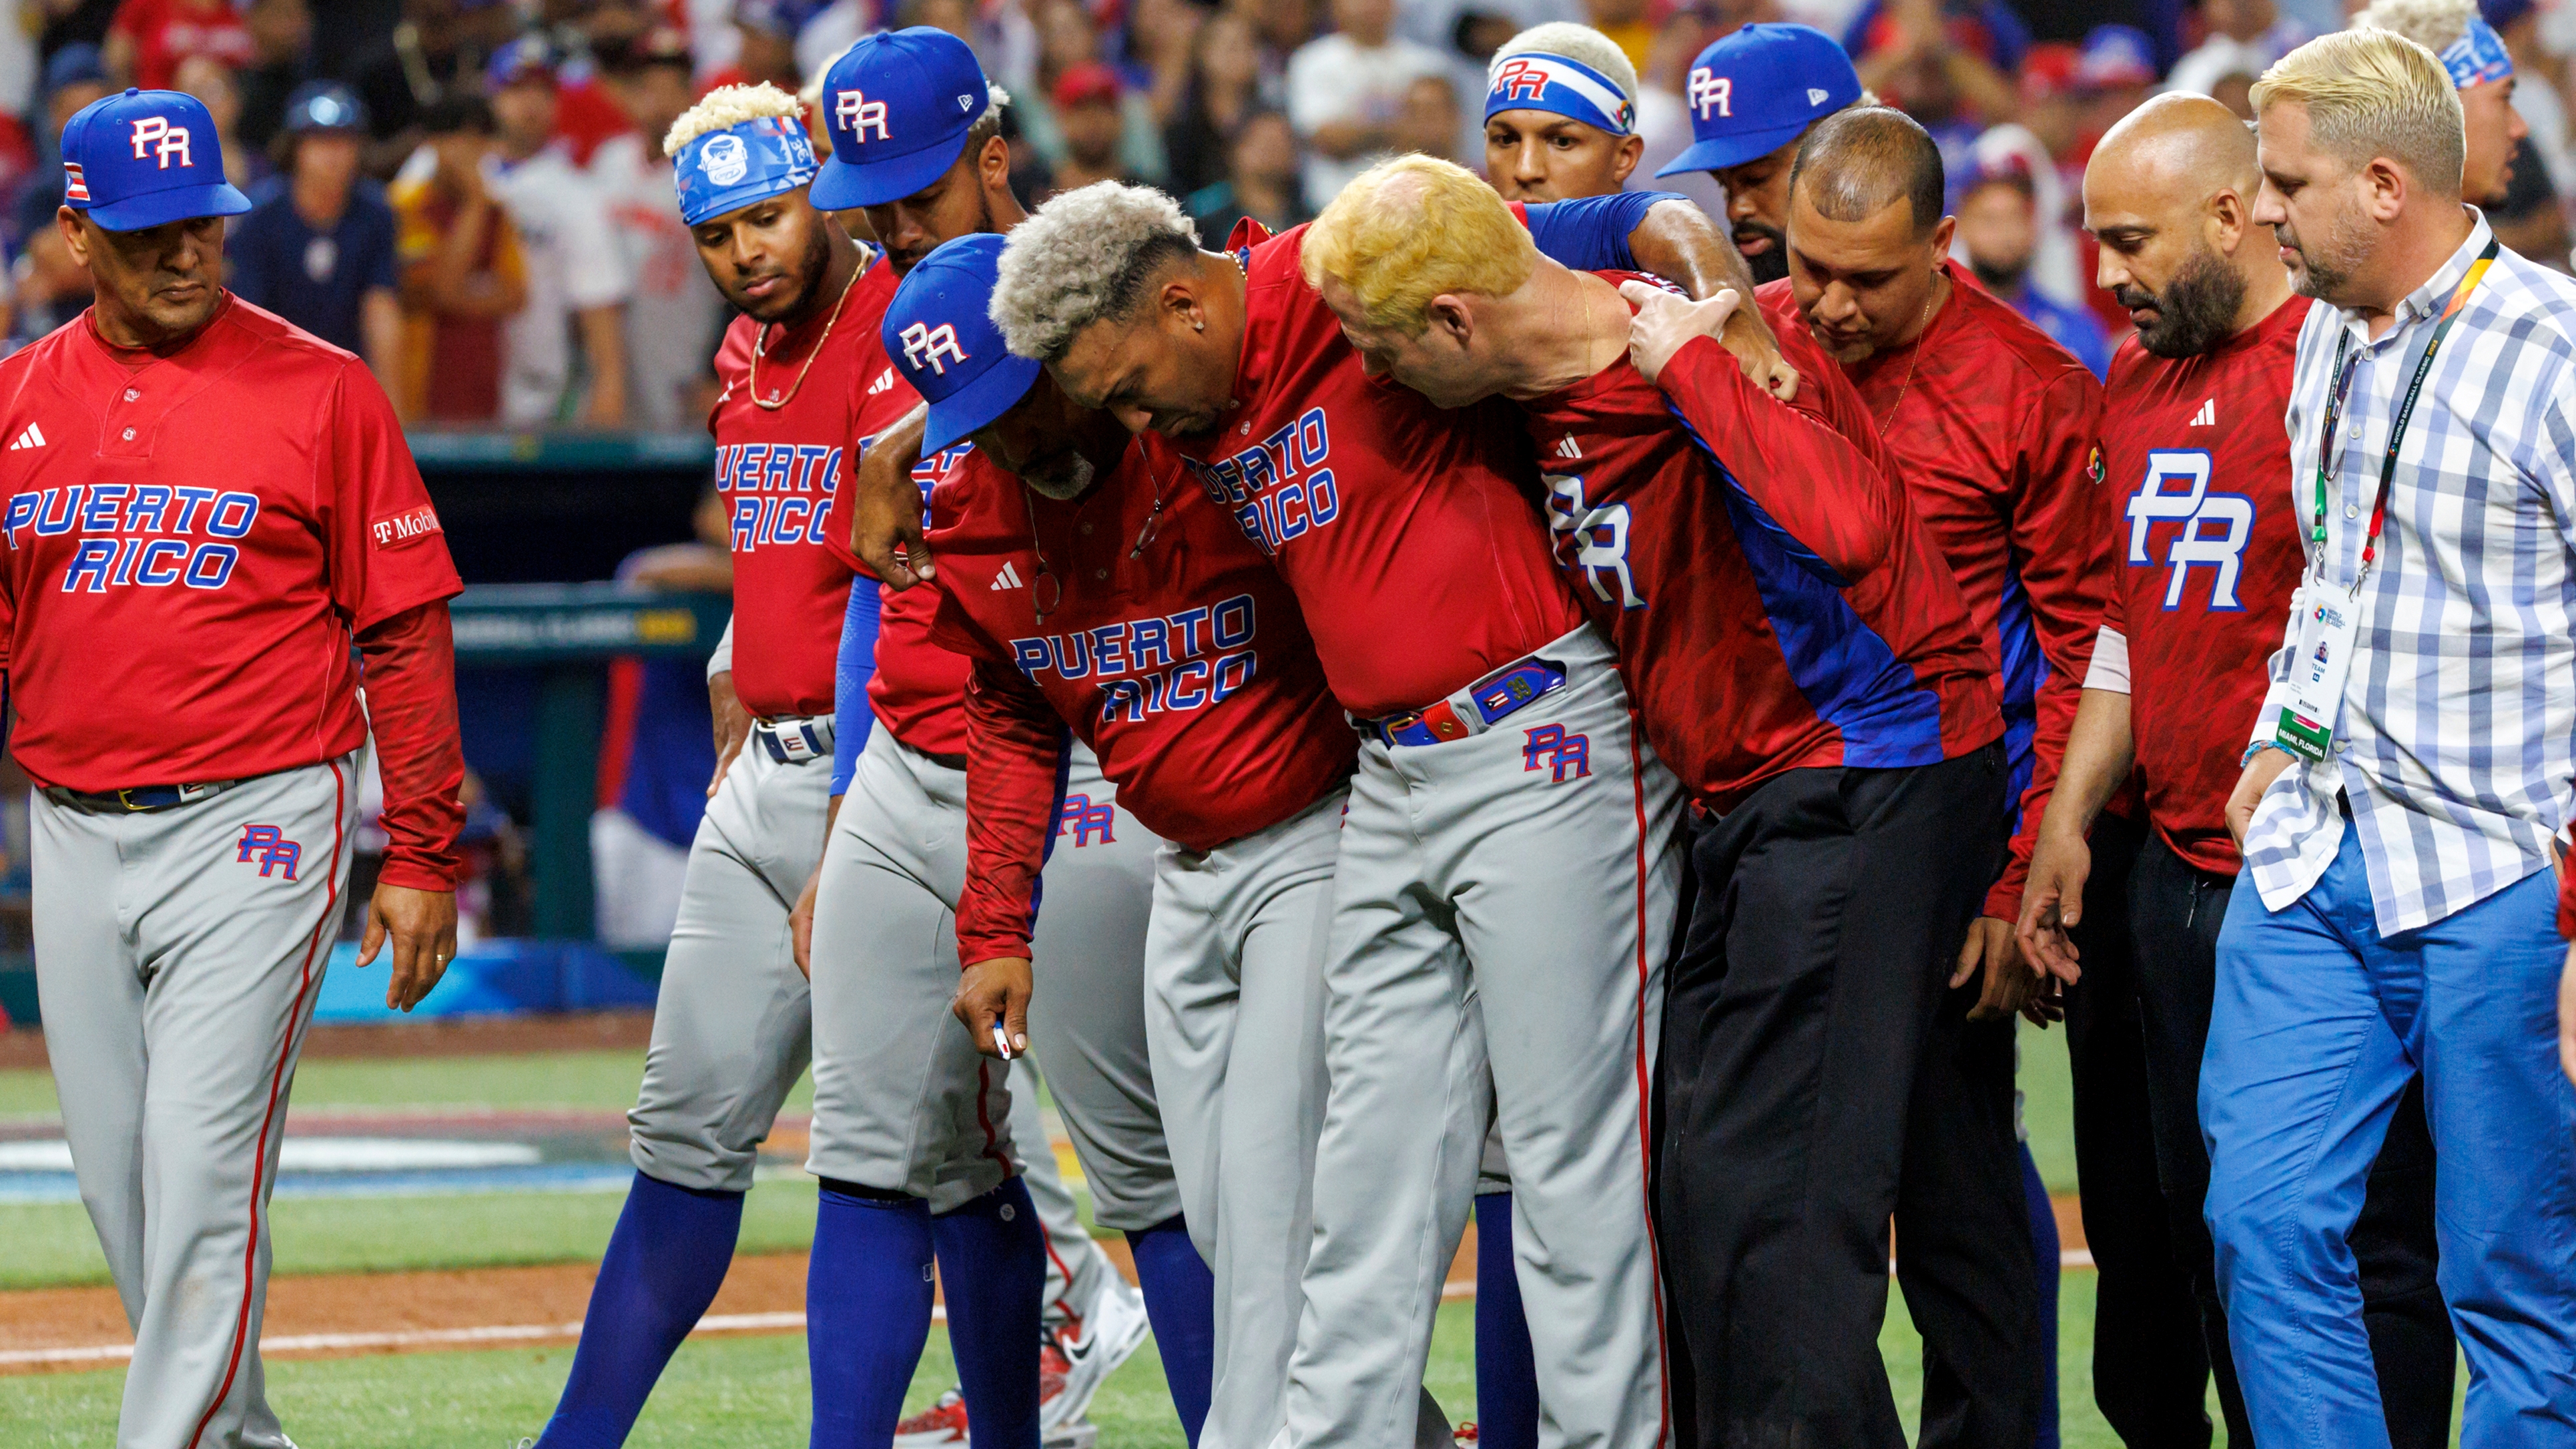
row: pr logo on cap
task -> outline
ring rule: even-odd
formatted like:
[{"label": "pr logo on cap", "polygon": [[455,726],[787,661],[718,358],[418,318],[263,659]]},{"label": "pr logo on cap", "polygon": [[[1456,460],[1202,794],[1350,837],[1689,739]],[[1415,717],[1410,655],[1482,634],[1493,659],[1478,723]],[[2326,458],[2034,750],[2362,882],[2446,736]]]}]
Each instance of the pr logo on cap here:
[{"label": "pr logo on cap", "polygon": [[1716,75],[1708,67],[1698,67],[1691,71],[1688,81],[1689,103],[1701,119],[1708,119],[1713,109],[1717,116],[1731,117],[1731,78]]},{"label": "pr logo on cap", "polygon": [[873,128],[879,140],[891,140],[888,124],[888,105],[882,101],[869,101],[857,88],[838,91],[834,110],[836,127],[850,135],[853,142],[864,143],[867,129]]},{"label": "pr logo on cap", "polygon": [[132,120],[131,140],[133,159],[145,159],[148,145],[152,147],[160,169],[169,169],[174,153],[180,166],[193,167],[190,151],[190,133],[188,128],[171,126],[166,117],[155,115]]},{"label": "pr logo on cap", "polygon": [[917,320],[902,330],[901,339],[908,365],[915,370],[927,366],[943,377],[949,360],[962,364],[969,360],[959,342],[953,324],[943,323],[934,329]]}]

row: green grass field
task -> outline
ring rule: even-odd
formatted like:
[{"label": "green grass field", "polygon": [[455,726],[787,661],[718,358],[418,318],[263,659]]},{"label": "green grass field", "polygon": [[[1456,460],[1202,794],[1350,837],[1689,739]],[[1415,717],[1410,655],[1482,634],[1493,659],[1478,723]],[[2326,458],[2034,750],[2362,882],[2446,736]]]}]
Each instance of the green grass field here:
[{"label": "green grass field", "polygon": [[[570,1362],[568,1346],[272,1363],[271,1394],[290,1432],[306,1445],[457,1446],[503,1449],[542,1427]],[[613,1191],[280,1201],[273,1210],[276,1273],[379,1271],[596,1260],[623,1200]],[[624,1109],[640,1074],[641,1052],[605,1051],[510,1057],[309,1062],[298,1072],[293,1101],[298,1110],[434,1107]],[[789,1446],[805,1442],[806,1372],[802,1337],[701,1339],[680,1352],[632,1441],[637,1446]],[[0,1378],[0,1445],[91,1445],[111,1439],[124,1372],[116,1371]],[[76,1204],[0,1206],[0,1289],[108,1281],[85,1215]],[[2052,1191],[2074,1188],[2064,1036],[2024,1027],[2021,1077],[2033,1152]],[[2111,1449],[2118,1444],[2090,1402],[2093,1275],[2079,1270],[2062,1279],[2060,1357],[2065,1443],[2072,1449]],[[1103,1449],[1182,1449],[1151,1347],[1113,1377],[1093,1410]],[[791,1177],[759,1184],[745,1212],[743,1252],[799,1251],[810,1242],[815,1188]],[[1443,1311],[1429,1375],[1434,1393],[1456,1418],[1473,1418],[1472,1310],[1457,1304]],[[1912,1425],[1920,1346],[1894,1292],[1882,1345],[1901,1410]],[[56,1101],[46,1072],[0,1072],[0,1117],[50,1117]],[[944,1337],[935,1332],[913,1393],[918,1408],[951,1382]],[[811,1089],[801,1085],[788,1110],[806,1111]]]}]

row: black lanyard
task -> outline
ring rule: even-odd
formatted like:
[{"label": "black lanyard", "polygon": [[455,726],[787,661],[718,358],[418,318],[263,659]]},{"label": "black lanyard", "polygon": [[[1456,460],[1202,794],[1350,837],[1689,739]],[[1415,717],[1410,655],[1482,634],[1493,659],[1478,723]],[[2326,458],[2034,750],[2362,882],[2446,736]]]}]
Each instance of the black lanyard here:
[{"label": "black lanyard", "polygon": [[[2404,434],[2439,349],[2470,296],[2499,252],[2500,243],[2492,238],[2454,290],[2428,342],[2392,422],[2353,589],[2357,593],[2375,558],[2376,545],[2383,531],[2386,503]],[[2351,332],[2347,329],[2340,333],[2336,358],[2336,380],[2326,411],[2315,483],[2315,508],[2311,542],[2316,545],[2314,568],[2320,584],[2325,579],[2329,478],[2333,475],[2327,460],[2336,457],[2334,439],[2352,377],[2361,357],[2351,351]]]}]

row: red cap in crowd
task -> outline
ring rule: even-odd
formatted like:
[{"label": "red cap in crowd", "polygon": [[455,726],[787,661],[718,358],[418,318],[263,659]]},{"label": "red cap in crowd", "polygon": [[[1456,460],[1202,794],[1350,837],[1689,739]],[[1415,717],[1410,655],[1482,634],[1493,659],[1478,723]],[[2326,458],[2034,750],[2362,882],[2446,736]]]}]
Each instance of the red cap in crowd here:
[{"label": "red cap in crowd", "polygon": [[1106,65],[1096,62],[1084,62],[1067,69],[1056,81],[1052,94],[1052,102],[1059,110],[1096,102],[1114,104],[1118,102],[1122,88],[1117,74]]}]

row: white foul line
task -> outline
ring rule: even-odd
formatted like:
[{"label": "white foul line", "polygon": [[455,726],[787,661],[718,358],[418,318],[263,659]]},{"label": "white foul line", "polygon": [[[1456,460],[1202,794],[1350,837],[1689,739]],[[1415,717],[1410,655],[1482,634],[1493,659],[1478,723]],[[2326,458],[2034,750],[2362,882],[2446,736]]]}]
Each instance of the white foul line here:
[{"label": "white foul line", "polygon": [[[345,1352],[466,1347],[577,1338],[583,1326],[580,1322],[546,1325],[500,1325],[451,1329],[271,1336],[260,1340],[262,1353]],[[123,1362],[132,1359],[131,1343],[48,1349],[0,1351],[0,1368]],[[802,1311],[710,1315],[699,1320],[691,1335],[734,1332],[795,1332],[804,1330],[807,1321]],[[1442,1301],[1470,1300],[1476,1295],[1473,1282],[1445,1283]],[[2079,1249],[2061,1253],[2061,1268],[2093,1268],[2090,1252]],[[944,1307],[933,1307],[933,1321],[945,1322]]]}]

